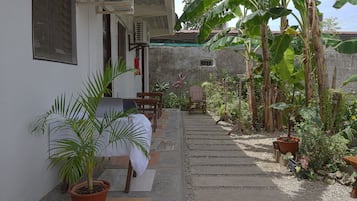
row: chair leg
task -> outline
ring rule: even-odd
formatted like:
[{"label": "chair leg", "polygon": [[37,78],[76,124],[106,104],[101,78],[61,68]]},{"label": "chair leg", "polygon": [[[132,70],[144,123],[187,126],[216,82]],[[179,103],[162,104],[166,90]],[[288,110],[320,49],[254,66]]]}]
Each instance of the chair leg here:
[{"label": "chair leg", "polygon": [[125,187],[125,191],[123,192],[128,193],[129,193],[131,180],[133,170],[132,167],[130,159],[129,162],[126,181]]}]

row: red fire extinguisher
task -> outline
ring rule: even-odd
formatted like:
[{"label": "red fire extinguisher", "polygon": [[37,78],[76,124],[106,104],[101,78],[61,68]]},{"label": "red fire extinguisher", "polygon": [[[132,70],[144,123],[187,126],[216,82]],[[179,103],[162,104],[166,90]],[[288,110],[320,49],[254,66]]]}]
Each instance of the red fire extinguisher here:
[{"label": "red fire extinguisher", "polygon": [[141,75],[140,66],[140,61],[139,57],[135,57],[134,60],[134,66],[136,70],[135,75]]}]

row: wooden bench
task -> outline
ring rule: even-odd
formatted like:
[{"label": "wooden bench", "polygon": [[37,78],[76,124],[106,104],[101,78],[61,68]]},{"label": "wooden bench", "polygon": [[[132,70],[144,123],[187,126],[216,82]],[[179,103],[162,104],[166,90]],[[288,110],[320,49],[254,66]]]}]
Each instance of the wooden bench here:
[{"label": "wooden bench", "polygon": [[138,98],[147,99],[157,99],[158,101],[157,105],[158,113],[158,118],[160,118],[162,114],[163,104],[163,93],[159,92],[138,92],[137,95]]},{"label": "wooden bench", "polygon": [[[357,173],[357,156],[347,156],[343,157],[343,159],[347,164],[352,166],[355,172]],[[353,185],[352,190],[350,194],[351,197],[353,198],[357,198],[357,177],[355,177],[355,181]]]}]

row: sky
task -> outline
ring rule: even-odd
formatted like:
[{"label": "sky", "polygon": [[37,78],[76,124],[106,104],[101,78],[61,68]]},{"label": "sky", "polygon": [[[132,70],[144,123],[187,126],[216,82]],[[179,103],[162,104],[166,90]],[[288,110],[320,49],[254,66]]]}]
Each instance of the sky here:
[{"label": "sky", "polygon": [[[336,0],[322,0],[320,5],[318,6],[321,13],[322,12],[323,13],[323,17],[326,18],[331,18],[335,17],[337,18],[338,26],[341,28],[337,31],[357,31],[357,5],[352,5],[347,3],[345,6],[339,9],[336,9],[332,7]],[[184,4],[183,6],[182,0],[175,0],[175,10],[178,16],[181,16],[183,8]],[[277,21],[269,23],[271,29],[275,31],[275,30],[279,30],[279,23]],[[289,24],[292,25],[296,24],[293,19],[289,19]],[[235,26],[236,20],[229,23],[228,26]]]}]

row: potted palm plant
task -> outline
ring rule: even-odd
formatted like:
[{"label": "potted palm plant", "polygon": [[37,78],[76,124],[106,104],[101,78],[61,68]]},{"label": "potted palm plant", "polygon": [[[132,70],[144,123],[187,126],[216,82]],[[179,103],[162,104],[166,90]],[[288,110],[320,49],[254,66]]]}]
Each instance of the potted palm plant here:
[{"label": "potted palm plant", "polygon": [[[105,71],[95,73],[85,82],[84,89],[70,98],[64,94],[56,97],[49,111],[40,116],[34,123],[33,132],[45,133],[46,129],[50,125],[50,131],[62,131],[53,133],[58,134],[64,134],[65,137],[57,136],[58,139],[51,143],[49,167],[59,167],[59,177],[69,184],[75,184],[68,190],[73,200],[84,200],[88,201],[92,200],[101,201],[105,201],[110,185],[107,181],[96,181],[94,178],[94,170],[96,166],[97,160],[96,156],[108,146],[120,144],[119,142],[126,143],[137,147],[148,157],[148,153],[146,149],[147,145],[143,132],[134,125],[128,124],[123,124],[116,120],[120,118],[128,116],[129,112],[111,110],[104,113],[103,117],[97,117],[96,112],[99,104],[104,94],[110,94],[112,90],[108,87],[110,83],[119,76],[129,71],[124,62],[120,61],[115,65],[108,64]],[[103,140],[103,135],[109,135],[109,141]],[[84,182],[78,183],[82,177],[86,178]]]}]

